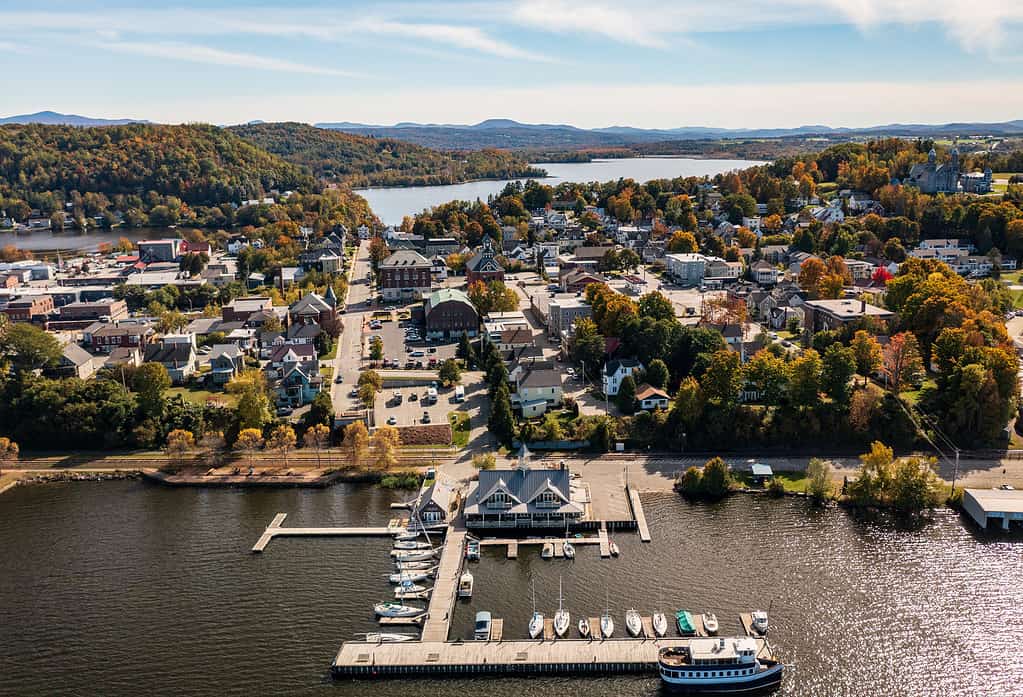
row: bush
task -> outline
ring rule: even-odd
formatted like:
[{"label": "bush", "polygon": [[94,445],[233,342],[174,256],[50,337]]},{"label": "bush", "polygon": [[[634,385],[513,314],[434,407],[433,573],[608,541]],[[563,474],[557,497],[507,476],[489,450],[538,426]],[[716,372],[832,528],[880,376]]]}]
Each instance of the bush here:
[{"label": "bush", "polygon": [[419,486],[420,476],[417,472],[411,471],[406,471],[387,475],[381,479],[380,486],[387,489],[414,489]]},{"label": "bush", "polygon": [[687,469],[676,483],[676,489],[684,496],[688,498],[714,500],[720,499],[727,495],[731,487],[732,479],[728,466],[720,457],[716,457],[706,462],[702,470],[693,466]]},{"label": "bush", "polygon": [[479,470],[487,470],[494,469],[496,465],[496,459],[493,453],[481,453],[473,456],[472,461],[473,467]]},{"label": "bush", "polygon": [[767,486],[767,493],[771,496],[777,498],[784,496],[785,492],[784,483],[779,478],[772,477]]}]

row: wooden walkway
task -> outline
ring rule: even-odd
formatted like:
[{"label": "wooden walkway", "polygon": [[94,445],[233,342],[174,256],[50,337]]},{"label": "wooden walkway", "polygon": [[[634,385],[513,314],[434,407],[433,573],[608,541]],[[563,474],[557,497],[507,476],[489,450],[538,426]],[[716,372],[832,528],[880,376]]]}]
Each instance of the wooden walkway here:
[{"label": "wooden walkway", "polygon": [[608,558],[611,556],[610,549],[610,542],[606,527],[606,525],[602,523],[601,527],[598,532],[598,540],[600,547],[600,556],[603,558]]},{"label": "wooden walkway", "polygon": [[466,533],[462,531],[455,531],[449,528],[445,541],[422,635],[423,642],[443,642],[447,639],[464,552]]},{"label": "wooden walkway", "polygon": [[498,642],[503,640],[503,636],[504,620],[501,618],[495,618],[492,620],[491,635],[491,641],[495,641]]},{"label": "wooden walkway", "polygon": [[[607,673],[640,673],[655,672],[658,652],[661,648],[688,645],[689,639],[667,638],[651,640],[622,638],[601,641],[572,639],[564,640],[434,642],[430,641],[389,643],[346,642],[340,649],[332,665],[332,673],[338,677],[405,676],[478,673],[494,674]],[[767,657],[771,651],[763,640],[758,640],[760,655]]]},{"label": "wooden walkway", "polygon": [[636,521],[640,538],[642,542],[652,542],[639,493],[630,487],[626,487],[632,508],[633,516]]},{"label": "wooden walkway", "polygon": [[590,629],[590,636],[595,639],[602,639],[602,636],[599,618],[593,617],[588,618],[588,622]]},{"label": "wooden walkway", "polygon": [[510,541],[507,546],[507,559],[516,559],[518,556],[518,543],[515,541]]},{"label": "wooden walkway", "polygon": [[287,514],[283,513],[278,513],[265,530],[251,550],[254,553],[262,553],[273,538],[288,536],[303,536],[307,537],[328,536],[355,537],[380,536],[392,536],[401,526],[398,520],[392,521],[392,526],[384,527],[307,527],[286,528],[282,526]]}]

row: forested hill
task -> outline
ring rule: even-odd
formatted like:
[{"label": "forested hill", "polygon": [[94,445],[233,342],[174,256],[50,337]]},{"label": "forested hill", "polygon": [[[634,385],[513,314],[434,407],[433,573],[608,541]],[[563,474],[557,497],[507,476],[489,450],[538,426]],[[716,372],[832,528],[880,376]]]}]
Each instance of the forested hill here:
[{"label": "forested hill", "polygon": [[530,168],[523,155],[499,149],[488,149],[465,152],[443,152],[400,140],[357,135],[291,122],[287,123],[262,123],[231,127],[230,131],[260,147],[293,163],[307,167],[318,177],[345,182],[354,186],[420,185],[452,184],[478,179],[496,179],[543,175],[543,171]]},{"label": "forested hill", "polygon": [[49,191],[66,197],[71,192],[97,192],[108,196],[156,193],[161,196],[174,196],[191,205],[214,205],[251,198],[272,189],[309,191],[317,187],[314,178],[299,167],[254,145],[228,130],[208,125],[183,125],[173,126],[140,124],[87,128],[52,125],[13,125],[0,125],[0,197],[32,200]]}]

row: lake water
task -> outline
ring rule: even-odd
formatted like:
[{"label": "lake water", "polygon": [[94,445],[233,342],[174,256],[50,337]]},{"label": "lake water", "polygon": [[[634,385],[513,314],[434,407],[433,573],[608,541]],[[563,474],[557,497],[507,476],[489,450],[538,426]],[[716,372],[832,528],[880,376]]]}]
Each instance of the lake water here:
[{"label": "lake water", "polygon": [[[289,512],[288,525],[381,524],[393,515],[387,506],[401,495],[362,485],[318,490],[213,490],[164,488],[138,481],[20,486],[0,497],[0,694],[27,697],[59,695],[159,695],[416,696],[459,697],[482,694],[505,697],[577,693],[633,697],[661,695],[656,676],[358,682],[330,680],[328,667],[341,642],[374,628],[371,604],[390,597],[388,541],[368,539],[277,539],[259,556],[248,550],[276,512]],[[473,568],[477,595],[455,611],[451,636],[470,637],[473,613],[484,608],[505,619],[505,636],[524,636],[530,610],[529,587],[535,581],[540,609],[550,615],[556,608],[559,575],[572,618],[599,615],[607,592],[620,628],[627,608],[717,612],[724,632],[738,630],[737,613],[756,607],[771,608],[772,644],[789,665],[781,694],[805,696],[1023,695],[1023,539],[981,536],[965,526],[957,515],[941,511],[925,524],[903,528],[888,521],[859,520],[838,509],[810,511],[802,501],[734,497],[718,505],[690,505],[669,494],[643,497],[654,542],[643,545],[634,534],[618,534],[621,558],[600,561],[594,546],[581,548],[576,560],[541,561],[535,551],[510,561],[495,547]]]},{"label": "lake water", "polygon": [[[705,159],[652,157],[593,160],[587,163],[538,163],[534,165],[546,169],[550,175],[542,182],[553,185],[566,181],[583,182],[616,180],[622,178],[631,178],[641,183],[654,179],[688,176],[712,176],[723,172],[749,167],[761,163],[753,161],[726,159]],[[526,181],[522,180],[483,181],[452,185],[358,189],[357,193],[365,197],[373,210],[383,223],[393,225],[400,224],[404,216],[417,214],[426,208],[453,200],[484,200],[498,193],[511,181]]]},{"label": "lake water", "polygon": [[102,243],[115,244],[122,236],[134,242],[148,239],[172,236],[176,231],[165,228],[116,228],[111,230],[93,229],[85,233],[72,230],[57,232],[50,230],[36,230],[21,233],[7,232],[0,233],[0,246],[13,245],[19,248],[36,252],[59,250],[63,252],[95,252]]}]

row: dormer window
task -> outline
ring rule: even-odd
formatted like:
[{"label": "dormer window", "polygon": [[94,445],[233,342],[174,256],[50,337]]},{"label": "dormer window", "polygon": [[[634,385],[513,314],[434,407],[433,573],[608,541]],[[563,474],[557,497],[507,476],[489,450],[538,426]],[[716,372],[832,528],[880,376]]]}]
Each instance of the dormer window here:
[{"label": "dormer window", "polygon": [[506,492],[499,491],[494,493],[490,498],[489,505],[497,507],[506,507],[510,505],[510,500]]}]

